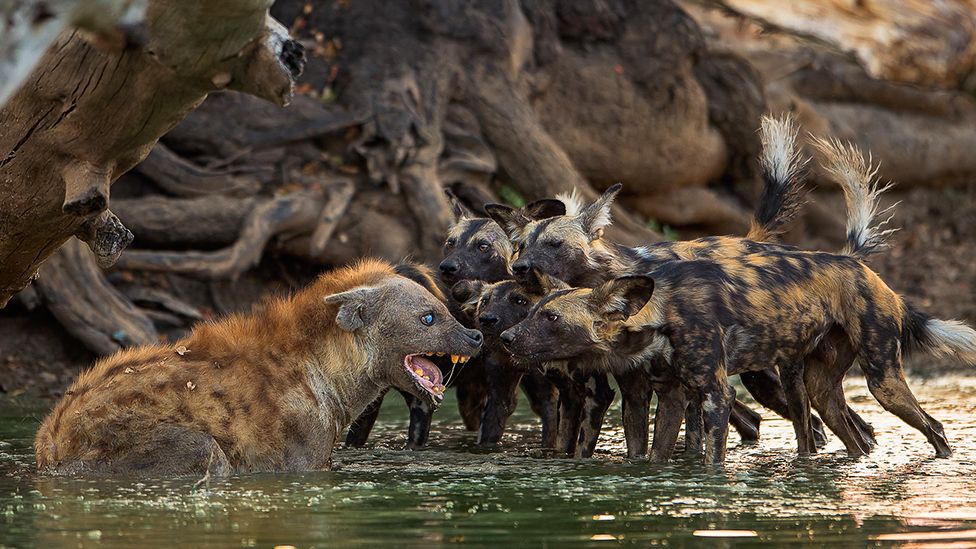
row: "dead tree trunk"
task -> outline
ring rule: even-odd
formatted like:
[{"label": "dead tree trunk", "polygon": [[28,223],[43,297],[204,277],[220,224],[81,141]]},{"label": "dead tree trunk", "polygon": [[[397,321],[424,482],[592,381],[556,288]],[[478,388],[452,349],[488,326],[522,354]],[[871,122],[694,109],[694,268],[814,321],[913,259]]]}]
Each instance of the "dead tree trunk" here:
[{"label": "dead tree trunk", "polygon": [[0,298],[0,306],[32,280],[41,264],[72,235],[91,246],[102,266],[110,265],[133,237],[109,210],[109,185],[144,158],[159,138],[213,91],[226,88],[240,90],[283,105],[287,103],[304,62],[303,48],[267,12],[273,0],[213,0],[196,2],[148,1],[142,18],[126,21],[114,34],[93,36],[80,28],[61,34],[37,64],[37,68],[0,110]]}]

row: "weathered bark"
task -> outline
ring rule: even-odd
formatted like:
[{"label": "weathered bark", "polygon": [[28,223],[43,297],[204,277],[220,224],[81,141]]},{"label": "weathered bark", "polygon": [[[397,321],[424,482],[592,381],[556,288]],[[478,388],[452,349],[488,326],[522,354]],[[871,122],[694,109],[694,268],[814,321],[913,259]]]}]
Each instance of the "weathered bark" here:
[{"label": "weathered bark", "polygon": [[31,280],[41,263],[72,235],[85,236],[103,262],[109,263],[130,236],[118,227],[92,235],[92,219],[115,220],[107,211],[110,184],[144,158],[159,138],[213,91],[225,88],[241,90],[283,105],[288,102],[305,58],[301,46],[289,38],[286,30],[267,14],[272,0],[226,0],[191,3],[149,0],[143,19],[115,29],[123,40],[91,40],[87,33],[77,29],[61,35],[38,63],[38,68],[0,110],[0,294],[0,306]]},{"label": "weathered bark", "polygon": [[719,7],[730,12],[756,21],[769,30],[793,34],[850,54],[876,79],[947,88],[960,88],[971,78],[976,67],[976,3],[972,0],[952,0],[935,2],[927,0],[873,0],[869,2],[854,2],[847,0],[806,0],[794,2],[783,2],[775,0],[699,0],[702,4]]}]

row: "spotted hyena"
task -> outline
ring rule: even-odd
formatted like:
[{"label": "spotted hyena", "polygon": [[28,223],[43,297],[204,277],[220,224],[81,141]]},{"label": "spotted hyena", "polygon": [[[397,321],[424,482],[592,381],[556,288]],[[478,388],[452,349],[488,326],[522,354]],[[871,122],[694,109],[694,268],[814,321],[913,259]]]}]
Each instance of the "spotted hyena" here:
[{"label": "spotted hyena", "polygon": [[368,259],[355,265],[326,273],[309,287],[291,297],[269,301],[255,311],[196,326],[188,337],[172,344],[128,349],[102,360],[82,374],[43,422],[34,441],[38,469],[59,472],[186,474],[327,469],[338,436],[384,388],[393,386],[435,403],[443,394],[441,371],[426,357],[438,353],[467,357],[480,351],[482,333],[459,325],[442,302],[416,282],[397,274],[392,264]]}]

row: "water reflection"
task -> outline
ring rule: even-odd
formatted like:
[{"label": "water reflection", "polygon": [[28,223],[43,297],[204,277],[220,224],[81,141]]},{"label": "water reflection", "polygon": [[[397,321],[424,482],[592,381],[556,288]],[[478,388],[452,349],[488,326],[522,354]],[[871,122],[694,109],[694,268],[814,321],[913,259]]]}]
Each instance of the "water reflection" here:
[{"label": "water reflection", "polygon": [[504,544],[606,544],[635,542],[671,546],[747,547],[765,542],[790,543],[813,541],[841,545],[892,544],[956,546],[976,544],[976,378],[953,377],[912,384],[923,403],[944,425],[957,453],[949,460],[935,460],[924,438],[875,406],[859,380],[849,384],[853,402],[876,427],[880,446],[870,457],[855,461],[846,458],[841,443],[832,439],[825,453],[805,459],[793,456],[792,428],[783,420],[767,420],[760,444],[733,446],[726,469],[707,469],[681,460],[663,467],[626,460],[617,409],[594,461],[545,458],[537,449],[536,424],[522,406],[512,432],[498,449],[477,449],[474,434],[464,432],[449,403],[436,423],[431,448],[420,452],[398,451],[405,440],[402,415],[395,405],[384,410],[371,448],[337,453],[337,471],[306,474],[245,476],[211,481],[209,488],[193,490],[196,479],[89,479],[38,477],[32,473],[29,443],[36,424],[29,412],[8,412],[0,422],[0,544],[23,546],[261,547],[387,544],[428,546],[464,542],[488,546]]}]

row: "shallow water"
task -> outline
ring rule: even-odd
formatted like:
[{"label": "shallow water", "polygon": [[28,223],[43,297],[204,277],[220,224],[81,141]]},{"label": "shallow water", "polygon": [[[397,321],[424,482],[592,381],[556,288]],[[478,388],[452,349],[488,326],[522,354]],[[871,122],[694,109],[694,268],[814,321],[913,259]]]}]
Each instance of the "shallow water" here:
[{"label": "shallow water", "polygon": [[976,539],[976,377],[950,376],[910,382],[924,407],[944,424],[955,453],[951,459],[937,460],[922,436],[880,409],[857,377],[848,382],[851,404],[875,426],[880,446],[871,456],[856,461],[847,459],[839,442],[833,437],[825,452],[812,458],[795,458],[791,426],[766,414],[760,443],[743,446],[733,433],[727,468],[718,471],[682,461],[663,467],[622,459],[624,447],[618,404],[613,408],[595,460],[545,459],[537,450],[537,423],[523,401],[500,448],[477,449],[474,434],[464,431],[450,400],[437,415],[429,449],[417,452],[399,451],[405,439],[405,413],[397,395],[389,397],[367,450],[338,450],[335,471],[284,475],[248,475],[213,481],[194,490],[195,479],[91,479],[42,477],[33,473],[30,441],[44,410],[0,408],[0,547],[243,547],[365,545],[427,546],[464,542],[487,546],[510,544],[541,546],[636,544],[673,546],[746,547],[762,543],[846,546],[974,547]]}]

